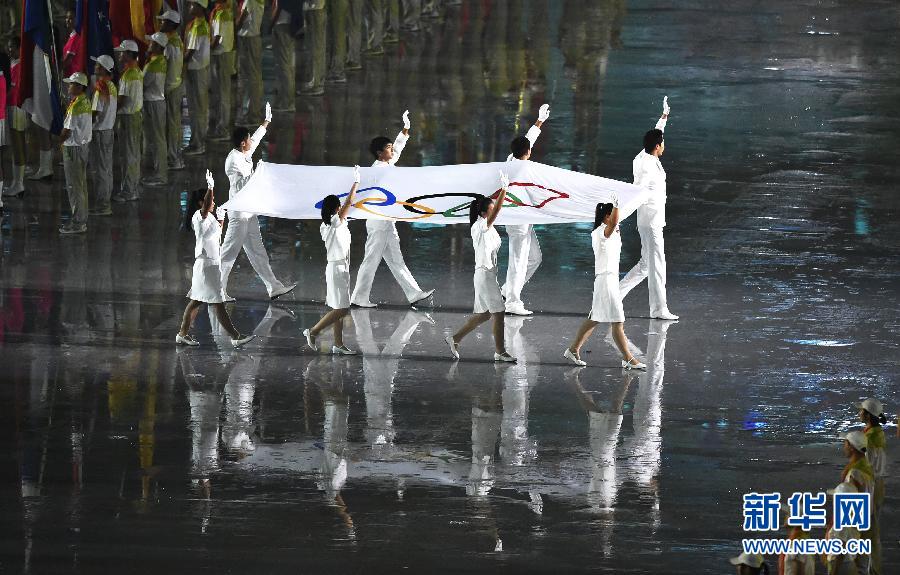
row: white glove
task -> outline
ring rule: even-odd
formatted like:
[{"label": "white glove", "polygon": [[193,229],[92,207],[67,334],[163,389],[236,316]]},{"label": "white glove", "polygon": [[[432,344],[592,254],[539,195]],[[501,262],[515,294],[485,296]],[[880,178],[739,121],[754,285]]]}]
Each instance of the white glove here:
[{"label": "white glove", "polygon": [[539,108],[538,121],[544,122],[548,120],[550,115],[549,106],[548,104],[544,104]]},{"label": "white glove", "polygon": [[273,116],[272,115],[272,111],[271,106],[269,102],[267,102],[265,106],[265,122],[271,122]]},{"label": "white glove", "polygon": [[354,182],[358,185],[361,181],[360,166],[355,164],[354,169]]},{"label": "white glove", "polygon": [[208,169],[207,169],[205,174],[207,186],[208,189],[214,189],[215,185],[214,179],[212,174],[210,170]]},{"label": "white glove", "polygon": [[668,96],[664,96],[663,107],[663,115],[669,116],[670,112],[670,108],[668,104],[667,97]]},{"label": "white glove", "polygon": [[501,169],[500,174],[500,181],[501,189],[503,190],[507,190],[509,186],[509,179],[506,173],[504,173]]},{"label": "white glove", "polygon": [[409,117],[409,110],[407,110],[403,113],[402,117],[404,128],[405,130],[409,130],[411,127],[411,123]]},{"label": "white glove", "polygon": [[614,209],[619,207],[619,199],[617,195],[613,194],[610,199]]}]

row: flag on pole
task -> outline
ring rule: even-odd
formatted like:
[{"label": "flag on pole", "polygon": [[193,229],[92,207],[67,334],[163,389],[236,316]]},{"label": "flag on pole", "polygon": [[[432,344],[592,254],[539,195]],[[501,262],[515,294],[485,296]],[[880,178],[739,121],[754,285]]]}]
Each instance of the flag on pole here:
[{"label": "flag on pole", "polygon": [[34,123],[56,135],[61,131],[63,119],[59,96],[56,59],[49,3],[47,0],[23,0],[23,8],[20,59],[20,78],[15,105],[22,107],[30,115]]},{"label": "flag on pole", "polygon": [[[146,44],[145,5],[142,0],[109,0],[109,6],[108,11],[114,45],[119,45],[122,40],[130,39],[135,41],[140,45]],[[154,3],[151,0],[147,3]]]},{"label": "flag on pole", "polygon": [[76,9],[75,30],[79,37],[80,41],[76,55],[78,70],[84,72],[89,76],[91,75],[92,67],[90,58],[113,54],[112,36],[109,18],[108,0],[77,0]]}]

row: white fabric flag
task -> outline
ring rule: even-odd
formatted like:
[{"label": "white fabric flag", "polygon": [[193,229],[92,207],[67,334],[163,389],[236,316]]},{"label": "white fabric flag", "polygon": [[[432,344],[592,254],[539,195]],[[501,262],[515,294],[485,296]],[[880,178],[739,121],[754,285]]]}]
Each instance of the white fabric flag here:
[{"label": "white fabric flag", "polygon": [[[596,204],[618,196],[621,220],[625,218],[647,199],[648,190],[627,183],[529,161],[516,161],[421,167],[361,168],[361,184],[348,217],[360,219],[383,219],[434,224],[468,223],[468,205],[479,194],[490,196],[499,192],[499,176],[501,169],[510,177],[510,185],[504,207],[498,219],[498,224],[533,224],[593,222]],[[330,194],[346,197],[353,182],[353,168],[345,167],[274,164],[261,161],[244,188],[223,205],[223,209],[289,219],[319,219],[322,198]]]}]

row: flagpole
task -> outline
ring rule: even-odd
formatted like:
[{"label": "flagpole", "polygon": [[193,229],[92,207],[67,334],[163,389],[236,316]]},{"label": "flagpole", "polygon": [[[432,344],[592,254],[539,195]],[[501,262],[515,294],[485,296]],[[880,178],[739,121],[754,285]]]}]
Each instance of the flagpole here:
[{"label": "flagpole", "polygon": [[52,0],[46,0],[47,2],[48,16],[51,40],[52,60],[55,73],[55,81],[57,85],[57,93],[62,96],[62,86],[60,82],[59,55],[55,34],[55,29],[53,15]]}]

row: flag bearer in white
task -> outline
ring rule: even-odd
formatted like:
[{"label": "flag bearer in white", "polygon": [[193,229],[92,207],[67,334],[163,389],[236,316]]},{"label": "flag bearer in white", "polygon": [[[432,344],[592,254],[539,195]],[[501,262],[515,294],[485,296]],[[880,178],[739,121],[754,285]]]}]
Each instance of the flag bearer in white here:
[{"label": "flag bearer in white", "polygon": [[95,73],[96,81],[92,98],[93,128],[90,163],[92,168],[95,195],[90,215],[101,216],[112,215],[110,203],[112,193],[113,181],[114,132],[117,109],[118,90],[111,76],[114,66],[114,61],[108,54],[92,58],[95,62]]},{"label": "flag bearer in white", "polygon": [[[530,279],[542,261],[542,255],[537,237],[531,224],[505,225],[509,241],[509,257],[506,281],[501,289],[505,299],[505,313],[517,315],[531,315],[532,311],[525,308],[521,295],[524,286]],[[541,126],[549,117],[549,105],[545,104],[540,107],[537,121],[530,127],[525,136],[519,136],[511,142],[511,152],[506,161],[521,160],[529,160],[531,153],[531,149],[541,132]]]},{"label": "flag bearer in white", "polygon": [[665,149],[664,132],[670,110],[666,97],[664,97],[663,112],[654,129],[647,132],[644,137],[644,148],[633,160],[634,184],[648,189],[651,193],[649,199],[637,209],[637,226],[641,241],[641,259],[626,275],[620,282],[620,293],[623,300],[630,291],[646,278],[648,282],[650,315],[653,319],[677,320],[678,316],[670,312],[667,305],[666,288],[666,266],[664,248],[663,230],[665,225],[666,175],[660,161]]},{"label": "flag bearer in white", "polygon": [[86,233],[88,216],[87,177],[86,171],[89,155],[89,149],[92,133],[92,114],[91,105],[85,94],[88,83],[85,73],[76,72],[63,81],[69,85],[68,89],[71,100],[67,109],[60,137],[63,141],[63,155],[66,184],[72,216],[69,223],[58,228],[61,234]]},{"label": "flag bearer in white", "polygon": [[[229,211],[229,221],[221,251],[221,283],[224,301],[235,301],[227,293],[228,279],[239,252],[243,248],[252,266],[264,283],[271,299],[275,299],[291,291],[296,287],[296,282],[286,286],[276,278],[270,266],[269,259],[262,241],[257,215],[236,211]],[[234,147],[229,153],[225,161],[225,171],[229,181],[229,199],[240,192],[251,176],[254,168],[252,156],[265,134],[272,117],[271,106],[267,103],[265,107],[265,120],[252,136],[245,127],[234,128],[233,139]]]},{"label": "flag bearer in white", "polygon": [[152,172],[143,180],[144,184],[154,186],[166,185],[168,181],[168,165],[167,158],[165,86],[167,75],[167,62],[164,52],[168,43],[167,35],[159,31],[150,36],[150,45],[148,59],[143,69],[144,77],[144,132],[147,137],[147,142],[151,159]]},{"label": "flag bearer in white", "polygon": [[[357,274],[357,279],[351,299],[351,304],[363,307],[377,307],[370,300],[370,293],[375,275],[382,258],[387,264],[410,304],[413,305],[432,296],[435,290],[424,291],[421,289],[405,263],[400,248],[399,236],[394,222],[389,220],[366,219],[367,236],[364,257]],[[372,167],[391,167],[396,164],[408,140],[410,127],[409,110],[402,115],[404,127],[393,142],[384,136],[373,139],[370,145],[370,150],[375,158]]]}]

